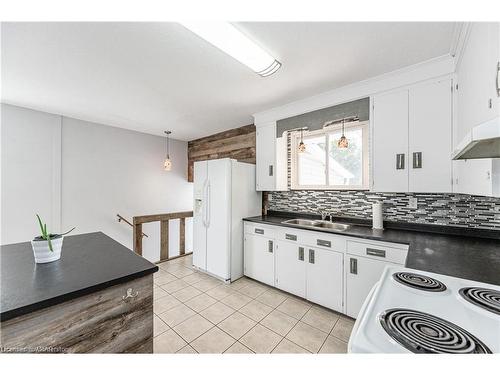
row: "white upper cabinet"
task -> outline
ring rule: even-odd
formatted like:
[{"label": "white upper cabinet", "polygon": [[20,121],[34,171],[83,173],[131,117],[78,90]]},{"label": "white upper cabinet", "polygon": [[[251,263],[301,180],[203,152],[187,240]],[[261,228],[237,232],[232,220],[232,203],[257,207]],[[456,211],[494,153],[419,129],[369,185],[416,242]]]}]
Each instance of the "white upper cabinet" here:
[{"label": "white upper cabinet", "polygon": [[451,160],[452,144],[452,83],[450,78],[441,81],[426,83],[412,87],[409,91],[409,161],[408,165],[409,175],[409,192],[452,192],[452,164]]},{"label": "white upper cabinet", "polygon": [[275,190],[276,180],[275,182],[276,152],[275,144],[276,132],[276,122],[257,127],[256,130],[256,189],[259,191],[271,191]]},{"label": "white upper cabinet", "polygon": [[[257,147],[256,152],[257,174],[256,188],[260,191],[274,191],[287,190],[287,138],[276,133],[278,121],[307,113],[369,97],[371,101],[370,126],[369,177],[371,190],[379,192],[428,192],[445,193],[454,191],[452,178],[454,170],[451,156],[453,149],[455,116],[453,110],[456,99],[453,94],[452,86],[454,82],[455,66],[454,57],[446,56],[429,62],[423,63],[365,81],[354,84],[259,113],[254,115],[257,132]],[[496,50],[486,48],[487,52],[474,59],[479,60],[483,58],[491,62],[477,68],[477,73],[488,75],[484,72],[496,67],[491,56],[498,55],[498,36],[494,28],[498,29],[498,24],[489,24],[487,40],[489,45],[497,44]],[[480,84],[471,78],[469,84],[476,91],[487,92],[490,98],[496,92],[495,81],[490,79],[489,84]],[[475,101],[473,107],[480,106],[479,100],[472,92],[464,101],[463,107],[471,100]],[[492,102],[493,111],[498,111],[498,100],[496,96]],[[473,63],[464,60],[465,65]],[[314,124],[315,128],[323,124]],[[465,129],[458,132],[465,134]]]},{"label": "white upper cabinet", "polygon": [[[473,127],[496,117],[500,116],[500,98],[497,89],[500,84],[498,74],[500,59],[500,28],[499,23],[472,23],[469,28],[467,38],[458,62],[456,73],[457,77],[456,98],[456,120],[454,124],[454,147],[460,142]],[[494,196],[498,196],[500,187],[499,179],[500,171],[500,163],[498,159],[453,160],[454,174],[454,191],[460,193]]]},{"label": "white upper cabinet", "polygon": [[472,23],[470,27],[468,37],[457,65],[457,81],[458,85],[457,96],[457,117],[454,141],[455,145],[461,141],[471,128],[481,123],[499,116],[499,103],[500,99],[496,92],[499,55],[499,35],[500,31],[498,23]]},{"label": "white upper cabinet", "polygon": [[452,83],[451,78],[440,80],[435,80],[374,96],[372,118],[373,123],[372,144],[373,149],[372,190],[382,192],[452,192],[452,166],[451,161],[452,139]]},{"label": "white upper cabinet", "polygon": [[408,192],[408,186],[408,89],[395,91],[375,96],[373,102],[373,133],[372,131],[373,160],[372,179],[373,183],[372,190],[386,192]]},{"label": "white upper cabinet", "polygon": [[278,191],[287,189],[287,146],[286,137],[277,138],[276,133],[276,122],[272,122],[256,126],[256,191]]}]

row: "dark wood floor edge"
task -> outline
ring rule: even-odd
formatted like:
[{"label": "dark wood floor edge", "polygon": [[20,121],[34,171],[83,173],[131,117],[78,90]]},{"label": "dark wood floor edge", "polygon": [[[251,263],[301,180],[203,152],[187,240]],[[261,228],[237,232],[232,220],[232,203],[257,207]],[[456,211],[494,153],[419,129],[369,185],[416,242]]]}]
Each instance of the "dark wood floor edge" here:
[{"label": "dark wood floor edge", "polygon": [[[418,223],[412,223],[397,221],[390,221],[384,220],[384,228],[391,229],[411,231],[449,235],[472,237],[487,239],[496,239],[500,240],[500,230],[478,228],[474,228],[449,225],[426,224]],[[267,216],[282,217],[290,218],[297,217],[315,219],[321,219],[320,215],[308,213],[302,213],[282,211],[268,211]],[[371,226],[372,222],[370,219],[365,219],[342,216],[335,216],[334,220],[351,223],[356,225]]]},{"label": "dark wood floor edge", "polygon": [[0,322],[4,322],[17,317],[59,304],[67,301],[103,290],[107,288],[128,282],[157,272],[159,268],[156,265],[150,268],[140,271],[133,274],[118,278],[73,292],[71,292],[58,296],[42,301],[0,313]]}]

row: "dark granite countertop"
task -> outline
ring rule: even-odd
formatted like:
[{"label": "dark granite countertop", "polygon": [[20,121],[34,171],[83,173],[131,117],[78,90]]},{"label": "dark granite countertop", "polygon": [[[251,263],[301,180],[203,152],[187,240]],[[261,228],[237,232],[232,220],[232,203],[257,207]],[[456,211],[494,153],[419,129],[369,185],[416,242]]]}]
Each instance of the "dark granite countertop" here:
[{"label": "dark granite countertop", "polygon": [[[299,228],[293,225],[282,224],[282,221],[292,218],[301,217],[307,217],[307,215],[271,214],[264,216],[259,216],[243,219],[252,222],[290,227],[297,229],[315,230],[340,235],[405,244],[409,244],[409,250],[405,266],[410,268],[493,284],[500,285],[500,233],[490,233],[486,236],[490,238],[472,236],[471,231],[461,230],[461,232],[469,235],[458,235],[456,228],[432,228],[432,233],[428,225],[421,226],[423,230],[418,231],[419,225],[408,225],[408,229],[404,229],[404,225],[400,225],[397,229],[376,230],[365,224],[358,222],[352,224],[350,228],[342,232],[331,232],[318,228]],[[349,220],[335,219],[340,222],[349,222]],[[479,231],[482,236],[487,234]]]},{"label": "dark granite countertop", "polygon": [[1,274],[0,295],[0,322],[88,294],[156,272],[158,267],[101,232],[90,233],[65,237],[63,246],[61,259],[54,262],[42,264],[35,264],[31,243],[27,242],[1,246],[0,253]]}]

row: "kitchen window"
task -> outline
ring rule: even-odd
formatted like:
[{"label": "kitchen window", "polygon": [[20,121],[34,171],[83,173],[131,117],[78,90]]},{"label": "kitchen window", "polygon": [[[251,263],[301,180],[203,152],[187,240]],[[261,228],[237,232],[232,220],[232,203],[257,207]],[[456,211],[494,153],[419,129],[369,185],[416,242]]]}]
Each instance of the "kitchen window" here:
[{"label": "kitchen window", "polygon": [[367,190],[369,186],[369,145],[368,136],[369,130],[368,121],[351,124],[345,123],[345,136],[348,141],[348,148],[338,148],[337,143],[342,134],[341,126],[331,127],[302,134],[305,147],[305,152],[299,152],[298,147],[301,140],[300,132],[293,133],[291,137],[291,189],[344,190]]}]

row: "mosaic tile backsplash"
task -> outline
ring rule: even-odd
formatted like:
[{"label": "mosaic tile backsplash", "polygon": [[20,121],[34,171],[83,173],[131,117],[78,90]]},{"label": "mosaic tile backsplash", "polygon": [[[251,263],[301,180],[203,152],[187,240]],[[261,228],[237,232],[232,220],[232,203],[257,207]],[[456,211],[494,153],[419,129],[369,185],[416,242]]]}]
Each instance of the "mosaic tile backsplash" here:
[{"label": "mosaic tile backsplash", "polygon": [[[320,210],[333,212],[335,216],[343,216],[364,219],[371,219],[372,203],[379,201],[383,201],[384,220],[388,221],[457,226],[461,227],[500,230],[500,198],[477,196],[462,194],[435,194],[413,193],[375,193],[364,191],[330,191],[295,190],[280,192],[269,192],[268,199],[268,210],[318,214]],[[408,204],[411,197],[417,198],[417,209],[409,209]]]}]

